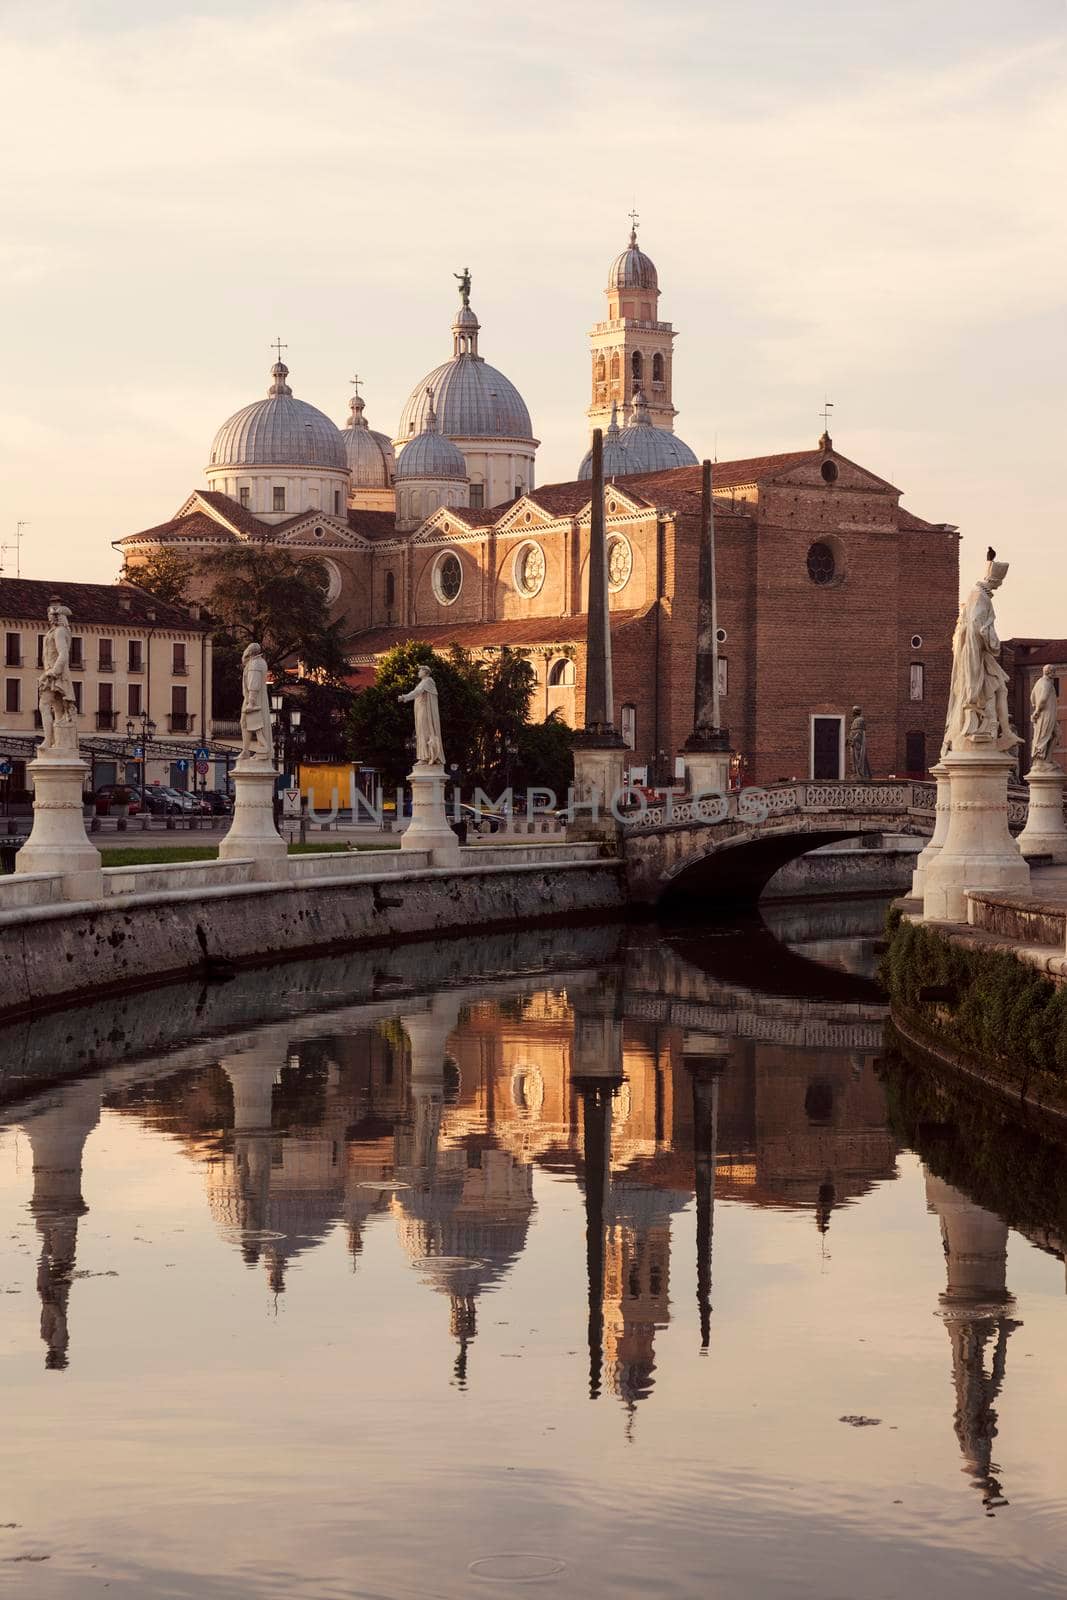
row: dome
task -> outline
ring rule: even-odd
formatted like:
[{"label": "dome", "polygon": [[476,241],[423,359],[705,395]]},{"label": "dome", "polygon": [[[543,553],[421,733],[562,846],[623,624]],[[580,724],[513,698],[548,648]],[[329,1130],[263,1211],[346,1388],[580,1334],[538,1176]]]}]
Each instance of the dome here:
[{"label": "dome", "polygon": [[424,428],[403,446],[396,461],[396,482],[417,478],[468,481],[466,461],[462,453],[451,440],[438,431],[438,420],[435,412],[433,391],[428,389],[424,398],[426,417]]},{"label": "dome", "polygon": [[614,259],[609,272],[608,289],[633,289],[658,292],[658,277],[656,268],[651,259],[637,247],[636,228],[631,230],[629,247]]},{"label": "dome", "polygon": [[364,415],[364,401],[357,391],[350,403],[350,414],[347,425],[341,432],[353,489],[391,488],[395,472],[395,459],[391,441],[382,433],[370,430]]},{"label": "dome", "polygon": [[346,471],[345,447],[339,430],[326,415],[308,403],[295,399],[287,383],[288,369],[281,361],[272,368],[272,382],[266,398],[247,406],[229,418],[217,432],[211,450],[209,467],[297,466]]},{"label": "dome", "polygon": [[478,319],[468,304],[461,306],[453,325],[454,357],[435,369],[415,387],[404,407],[398,428],[397,445],[425,430],[427,413],[427,391],[432,389],[440,432],[451,438],[500,438],[533,441],[532,422],[524,401],[512,382],[478,355]]},{"label": "dome", "polygon": [[[604,478],[659,472],[699,464],[696,455],[676,434],[652,424],[642,390],[638,386],[633,393],[633,414],[629,424],[620,430],[616,427],[614,405],[611,425],[604,436]],[[578,474],[579,481],[591,479],[591,450],[583,459]]]}]

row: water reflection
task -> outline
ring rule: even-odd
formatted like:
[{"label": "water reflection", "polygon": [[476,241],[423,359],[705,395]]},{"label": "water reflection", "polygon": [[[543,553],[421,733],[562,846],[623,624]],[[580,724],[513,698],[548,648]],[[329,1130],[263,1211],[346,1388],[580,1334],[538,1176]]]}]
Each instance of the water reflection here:
[{"label": "water reflection", "polygon": [[[759,1408],[791,1361],[808,1356],[826,1391],[850,1387],[874,1408],[883,1381],[905,1419],[907,1384],[895,1391],[896,1333],[936,1308],[949,1338],[921,1426],[921,1452],[954,1435],[975,1512],[1017,1511],[1021,1464],[1005,1470],[997,1443],[1011,1336],[1024,1325],[1008,1286],[1009,1220],[1046,1252],[1059,1250],[1067,1228],[1022,1174],[1044,1173],[1044,1195],[1058,1195],[1056,1155],[1041,1156],[972,1103],[961,1111],[911,1063],[885,1052],[885,1009],[870,978],[868,908],[851,926],[839,910],[824,921],[775,908],[786,942],[766,961],[769,935],[595,929],[507,947],[522,960],[495,972],[488,943],[465,974],[449,951],[449,982],[417,992],[414,968],[356,970],[346,994],[343,962],[310,974],[309,1003],[254,1024],[248,996],[219,997],[234,1022],[222,1036],[198,1038],[186,1023],[177,1046],[38,1093],[10,1111],[31,1152],[36,1297],[47,1382],[70,1384],[113,1358],[118,1381],[135,1333],[109,1323],[78,1262],[79,1236],[118,1179],[101,1137],[127,1151],[148,1140],[194,1182],[201,1229],[221,1256],[209,1311],[224,1347],[233,1313],[227,1295],[248,1285],[263,1316],[295,1316],[310,1348],[335,1318],[342,1335],[351,1310],[333,1309],[339,1265],[407,1306],[395,1327],[387,1302],[370,1300],[363,1314],[430,1352],[437,1395],[452,1393],[476,1417],[480,1395],[514,1390],[534,1415],[573,1374],[622,1449],[637,1448],[648,1415],[673,1417],[670,1438],[649,1444],[648,1471],[669,1480],[673,1448],[693,1449],[684,1409],[711,1405],[726,1429],[739,1384],[755,1433],[734,1432],[731,1448],[740,1453],[769,1426]],[[553,1337],[533,1326],[515,1351],[500,1348],[517,1282],[546,1228],[556,1257],[540,1292]],[[850,1437],[812,1455],[841,1506],[865,1491]],[[301,1339],[265,1362],[251,1345],[242,1382],[303,1383]],[[855,1353],[876,1335],[836,1329],[853,1292],[888,1297],[876,1351]],[[863,1516],[879,1528],[897,1504],[874,1469]],[[575,1473],[596,1472],[606,1437],[571,1438]],[[773,1473],[789,1440],[772,1431],[756,1472]],[[884,1228],[857,1247],[856,1213],[870,1207]],[[1019,1194],[995,1173],[987,1151],[1008,1151]],[[886,1248],[896,1265],[881,1285],[864,1262]],[[747,1594],[793,1593],[763,1580],[749,1557]],[[913,1220],[900,1189],[921,1182],[926,1214]],[[756,1380],[744,1345],[766,1345],[769,1364]],[[824,1407],[834,1430],[856,1406],[844,1397]],[[947,1276],[936,1284],[938,1242],[930,1218],[939,1224]],[[606,1582],[583,1592],[626,1594],[625,1582]],[[403,1407],[406,1382],[400,1364],[393,1401]],[[726,1223],[727,1265],[715,1260]],[[386,1258],[403,1277],[382,1278]],[[922,1362],[920,1334],[907,1359]]]}]

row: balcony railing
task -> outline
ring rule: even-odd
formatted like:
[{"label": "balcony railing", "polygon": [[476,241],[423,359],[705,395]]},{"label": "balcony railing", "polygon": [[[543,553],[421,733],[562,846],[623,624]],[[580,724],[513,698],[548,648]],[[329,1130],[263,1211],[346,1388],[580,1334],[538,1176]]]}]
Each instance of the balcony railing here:
[{"label": "balcony railing", "polygon": [[173,712],[167,717],[168,729],[171,733],[192,733],[194,719],[192,713],[182,712]]},{"label": "balcony railing", "polygon": [[96,731],[115,731],[117,724],[117,712],[113,710],[105,710],[101,709],[96,712]]},{"label": "balcony railing", "polygon": [[211,724],[211,736],[218,739],[231,739],[236,740],[241,738],[241,730],[239,721],[212,719]]},{"label": "balcony railing", "polygon": [[7,655],[4,664],[6,668],[21,668],[25,664],[23,656],[20,654],[16,656]]},{"label": "balcony railing", "polygon": [[109,657],[107,658],[98,658],[97,667],[97,671],[101,673],[112,673],[115,669],[113,658]]},{"label": "balcony railing", "polygon": [[176,676],[187,676],[189,671],[188,663],[182,662],[183,663],[174,662],[172,665],[172,674]]},{"label": "balcony railing", "polygon": [[133,674],[138,674],[144,672],[144,666],[143,659],[139,658],[129,658],[126,672]]}]

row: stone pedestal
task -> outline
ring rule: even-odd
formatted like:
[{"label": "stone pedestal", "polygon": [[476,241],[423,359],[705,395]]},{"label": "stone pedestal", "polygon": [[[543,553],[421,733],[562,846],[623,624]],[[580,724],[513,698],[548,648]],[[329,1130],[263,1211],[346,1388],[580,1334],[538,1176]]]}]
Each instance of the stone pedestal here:
[{"label": "stone pedestal", "polygon": [[458,839],[448,820],[445,793],[447,775],[443,766],[432,767],[417,763],[409,775],[412,797],[412,817],[402,836],[400,849],[430,852],[432,866],[443,867],[459,865],[462,859]]},{"label": "stone pedestal", "polygon": [[568,837],[572,839],[615,838],[619,824],[611,809],[612,802],[622,792],[624,761],[629,751],[621,737],[606,735],[602,738],[579,733],[575,736],[574,753],[574,820],[567,823]]},{"label": "stone pedestal", "polygon": [[689,797],[694,798],[701,794],[729,794],[732,752],[727,749],[714,751],[684,749],[682,753],[686,768],[686,792]]},{"label": "stone pedestal", "polygon": [[74,900],[102,898],[101,854],[87,838],[82,801],[84,783],[89,774],[89,766],[72,752],[40,753],[27,769],[34,790],[32,831],[15,858],[16,873],[53,873],[62,875],[64,898]]},{"label": "stone pedestal", "polygon": [[219,846],[219,860],[252,860],[255,864],[255,879],[262,881],[282,880],[287,876],[287,847],[277,830],[274,818],[274,789],[278,775],[271,765],[262,761],[246,760],[238,762],[232,770],[235,799],[231,827]]},{"label": "stone pedestal", "polygon": [[940,762],[930,768],[930,775],[935,778],[937,786],[934,833],[928,843],[918,855],[912,877],[911,898],[923,899],[927,871],[942,849],[948,829],[950,802],[950,784],[949,769]]},{"label": "stone pedestal", "polygon": [[1063,798],[1067,775],[1053,762],[1041,762],[1034,765],[1026,775],[1026,781],[1029,787],[1029,807],[1027,823],[1017,842],[1024,857],[1043,855],[1051,856],[1056,863],[1067,862],[1067,828],[1064,823]]},{"label": "stone pedestal", "polygon": [[991,745],[947,753],[942,763],[949,771],[950,809],[944,844],[924,875],[923,920],[965,922],[967,917],[966,890],[1029,890],[1030,870],[1008,828],[1007,784],[1014,765],[1011,757]]}]

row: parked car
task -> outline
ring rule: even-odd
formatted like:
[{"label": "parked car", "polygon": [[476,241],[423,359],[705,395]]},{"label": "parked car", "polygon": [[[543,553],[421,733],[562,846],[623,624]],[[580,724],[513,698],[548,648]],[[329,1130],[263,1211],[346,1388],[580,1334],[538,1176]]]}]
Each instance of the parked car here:
[{"label": "parked car", "polygon": [[94,798],[95,808],[97,815],[105,816],[109,814],[116,792],[120,795],[129,797],[129,816],[139,815],[143,809],[139,791],[131,785],[104,785],[96,790]]},{"label": "parked car", "polygon": [[177,814],[194,815],[205,813],[207,808],[202,807],[200,799],[191,792],[178,790],[169,786],[161,786],[160,791],[165,797],[170,811]]},{"label": "parked car", "polygon": [[198,796],[207,806],[212,815],[230,815],[233,809],[233,802],[231,797],[221,790],[205,790]]},{"label": "parked car", "polygon": [[[468,803],[462,803],[459,808],[459,817],[467,823],[468,830],[484,834],[494,834],[501,831],[506,827],[507,819],[504,814],[476,808]],[[450,815],[450,821],[454,820]]]}]

